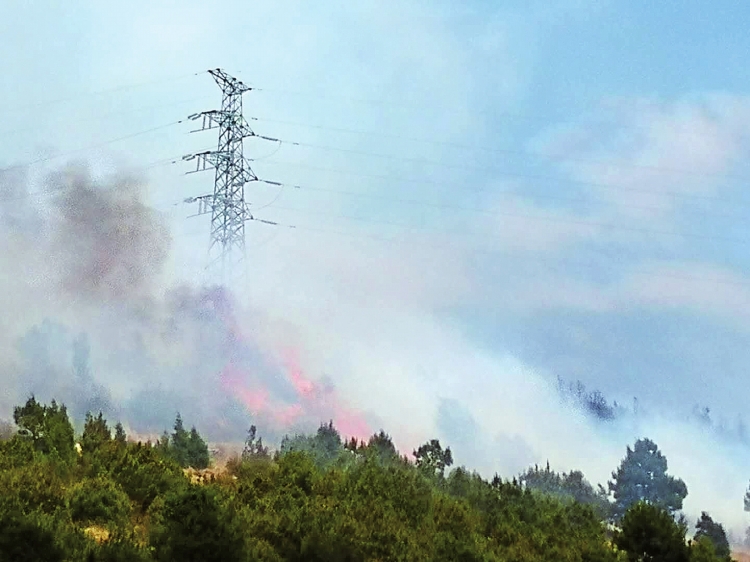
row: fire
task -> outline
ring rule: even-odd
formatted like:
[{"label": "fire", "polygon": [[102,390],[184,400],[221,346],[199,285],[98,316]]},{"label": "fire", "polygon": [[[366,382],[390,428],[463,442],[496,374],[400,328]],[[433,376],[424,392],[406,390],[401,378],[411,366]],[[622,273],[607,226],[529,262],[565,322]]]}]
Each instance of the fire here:
[{"label": "fire", "polygon": [[215,291],[209,298],[211,306],[223,323],[227,332],[231,358],[220,374],[220,380],[224,389],[242,403],[252,415],[272,423],[278,429],[285,429],[297,423],[306,422],[311,425],[332,420],[343,436],[365,439],[373,433],[362,415],[354,409],[344,404],[332,388],[320,385],[306,376],[301,366],[298,350],[289,347],[282,352],[281,372],[295,395],[292,401],[283,401],[274,396],[272,391],[257,381],[257,377],[236,358],[242,356],[242,350],[254,348],[252,340],[242,329],[233,311],[233,307],[227,294],[222,291]]}]

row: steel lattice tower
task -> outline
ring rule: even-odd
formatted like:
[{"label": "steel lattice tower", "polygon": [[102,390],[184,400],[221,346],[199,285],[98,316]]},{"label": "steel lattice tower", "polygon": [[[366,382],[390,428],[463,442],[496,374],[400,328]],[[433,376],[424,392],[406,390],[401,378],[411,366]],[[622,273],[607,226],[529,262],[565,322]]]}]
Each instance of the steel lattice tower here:
[{"label": "steel lattice tower", "polygon": [[219,68],[209,71],[223,92],[221,109],[192,114],[189,119],[202,119],[202,127],[195,132],[216,129],[220,130],[217,150],[185,155],[182,160],[196,160],[196,168],[192,173],[215,168],[214,194],[185,199],[189,203],[198,202],[198,215],[211,213],[211,225],[208,268],[214,269],[219,268],[222,282],[226,281],[226,276],[245,260],[245,221],[254,220],[245,199],[244,188],[246,183],[258,180],[243,153],[243,139],[256,136],[242,115],[242,94],[252,89]]}]

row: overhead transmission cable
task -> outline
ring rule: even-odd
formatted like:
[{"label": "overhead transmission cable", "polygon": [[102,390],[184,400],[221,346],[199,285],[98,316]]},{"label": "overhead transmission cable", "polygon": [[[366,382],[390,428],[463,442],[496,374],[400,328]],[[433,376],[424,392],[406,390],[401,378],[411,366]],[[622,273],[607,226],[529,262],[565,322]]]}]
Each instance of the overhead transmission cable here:
[{"label": "overhead transmission cable", "polygon": [[[608,205],[612,202],[602,197],[579,198],[550,194],[521,192],[517,189],[496,189],[476,187],[468,185],[460,185],[455,182],[441,181],[413,178],[390,174],[367,174],[346,170],[322,167],[295,162],[268,160],[264,164],[273,164],[282,166],[297,167],[332,173],[388,181],[396,181],[409,184],[419,184],[441,186],[453,188],[459,187],[475,193],[484,193],[492,195],[518,196],[526,199],[563,201],[574,203],[595,203]],[[370,197],[373,195],[355,192],[325,188],[312,187],[305,185],[307,190],[337,193],[357,197]],[[651,211],[669,211],[669,207],[664,207],[617,202],[616,206]],[[701,214],[724,218],[743,218],[735,213],[721,213],[705,209],[700,209]],[[750,206],[750,201],[744,203],[734,202],[735,206]]]},{"label": "overhead transmission cable", "polygon": [[[485,255],[493,257],[504,255],[512,260],[534,262],[552,266],[565,266],[578,268],[601,269],[603,265],[592,261],[560,259],[554,261],[526,254],[520,255],[514,250],[524,250],[523,246],[519,245],[510,247],[488,250],[473,248],[468,249],[456,244],[451,245],[443,242],[430,241],[425,245],[436,248],[455,248],[468,255]],[[402,236],[385,237],[373,234],[357,233],[313,227],[296,223],[292,225],[280,222],[276,224],[287,229],[336,236],[340,236],[402,246],[409,243]],[[681,275],[667,272],[637,268],[630,268],[627,273],[647,276],[671,278],[700,283],[701,282],[744,287],[750,289],[750,282],[746,281],[716,277]],[[453,236],[462,232],[457,230],[435,229],[386,221],[374,220],[358,217],[337,216],[359,222],[373,222],[398,226],[405,226],[422,230],[429,230]],[[663,261],[660,265],[666,268],[685,264],[683,262],[673,262]],[[478,239],[487,239],[486,235],[465,233],[468,237]],[[183,234],[191,236],[203,235],[203,230],[196,230]],[[310,212],[300,210],[304,214]]]},{"label": "overhead transmission cable", "polygon": [[656,192],[651,189],[619,186],[607,183],[514,172],[505,171],[500,169],[483,166],[472,166],[446,163],[424,158],[410,157],[388,154],[378,153],[356,149],[323,145],[298,141],[287,141],[283,139],[278,140],[288,145],[344,153],[348,153],[377,158],[407,162],[444,168],[478,172],[492,173],[494,178],[502,177],[546,181],[559,184],[568,184],[606,189],[617,191],[654,194],[693,199],[721,201],[733,204],[740,204],[749,205],[750,202],[703,194],[666,190]]},{"label": "overhead transmission cable", "polygon": [[[176,102],[171,102],[147,105],[134,108],[130,107],[113,111],[109,111],[105,113],[81,119],[76,118],[76,123],[81,123],[94,122],[109,118],[116,115],[130,114],[144,111],[166,107],[174,107],[207,99],[207,96],[201,96]],[[0,135],[6,135],[30,131],[34,130],[26,125],[22,127],[0,131]],[[49,122],[45,118],[45,123]],[[56,120],[61,122],[61,119]]]},{"label": "overhead transmission cable", "polygon": [[[258,92],[267,92],[274,95],[282,94],[311,99],[315,99],[380,106],[410,110],[418,109],[423,111],[426,105],[436,100],[432,99],[425,99],[410,101],[391,99],[382,99],[362,98],[322,93],[295,91],[282,88],[261,86],[254,89]],[[547,125],[551,122],[556,126],[567,124],[604,123],[610,122],[618,128],[630,127],[634,126],[632,120],[625,122],[602,118],[582,117],[578,119],[557,119],[553,113],[548,116],[538,115],[534,116],[522,113],[505,110],[472,108],[470,113],[497,118],[502,117],[520,121],[537,122]],[[450,114],[465,116],[469,111],[457,110],[449,106],[435,106],[435,113],[442,115]],[[613,104],[609,105],[600,104],[592,109],[603,111],[621,111],[628,108]],[[658,103],[645,102],[652,107],[659,107]],[[639,103],[639,108],[643,107],[644,103]],[[691,135],[699,138],[704,135]],[[587,109],[592,110],[589,105]]]},{"label": "overhead transmission cable", "polygon": [[6,113],[21,111],[27,109],[42,107],[52,105],[65,103],[88,97],[93,97],[126,90],[133,89],[181,80],[206,73],[208,71],[200,71],[169,77],[145,81],[128,83],[117,86],[89,92],[80,92],[61,98],[30,103],[25,105],[7,108],[7,107],[2,108]]},{"label": "overhead transmission cable", "polygon": [[293,121],[258,117],[252,117],[251,120],[295,126],[304,128],[352,134],[366,136],[383,137],[450,147],[473,151],[485,152],[491,154],[506,154],[524,156],[529,156],[556,161],[573,162],[613,167],[623,169],[634,169],[665,173],[734,180],[739,181],[750,181],[750,177],[736,176],[737,175],[693,171],[689,170],[652,165],[616,162],[611,160],[591,159],[551,154],[541,152],[516,150],[431,139],[406,136],[388,132],[360,130],[339,127],[311,124]]},{"label": "overhead transmission cable", "polygon": [[114,143],[162,130],[187,121],[187,119],[181,119],[175,121],[115,138],[100,142],[76,149],[67,151],[14,164],[0,168],[0,173],[23,168],[50,161],[60,158],[98,148]]},{"label": "overhead transmission cable", "polygon": [[[525,220],[574,225],[609,230],[615,230],[686,238],[736,242],[746,244],[750,243],[750,239],[710,235],[703,235],[664,230],[659,230],[630,226],[562,217],[538,216],[512,212],[498,211],[475,207],[468,207],[447,203],[430,202],[418,199],[407,199],[375,194],[362,194],[362,196],[383,199],[393,202],[483,214],[500,217],[521,219]],[[308,188],[304,185],[294,184],[287,184],[259,179],[260,182],[279,186],[285,185],[291,188],[302,190],[310,189],[320,191],[329,191],[333,193],[345,193],[340,191],[326,188]],[[352,192],[346,194],[358,195]]]}]

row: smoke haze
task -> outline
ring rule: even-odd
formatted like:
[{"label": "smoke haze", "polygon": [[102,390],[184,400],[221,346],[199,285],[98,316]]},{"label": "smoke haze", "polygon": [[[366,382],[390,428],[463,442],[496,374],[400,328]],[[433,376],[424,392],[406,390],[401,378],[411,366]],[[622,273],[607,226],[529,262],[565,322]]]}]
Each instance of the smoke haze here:
[{"label": "smoke haze", "polygon": [[[746,485],[747,443],[735,436],[717,445],[715,431],[693,418],[650,414],[622,416],[606,424],[565,403],[549,379],[513,358],[487,352],[465,338],[456,325],[438,319],[437,313],[472,285],[468,270],[457,270],[458,254],[449,270],[425,250],[416,260],[409,251],[395,250],[385,255],[347,251],[346,242],[335,253],[348,259],[325,264],[340,269],[337,279],[318,279],[304,262],[282,289],[315,296],[315,300],[273,310],[257,303],[280,301],[267,294],[254,304],[241,304],[226,288],[168,284],[163,275],[170,239],[164,221],[140,199],[144,183],[126,176],[98,180],[79,165],[56,172],[43,181],[45,198],[31,198],[23,174],[3,178],[3,196],[13,194],[21,204],[11,208],[3,203],[4,278],[5,320],[2,373],[5,416],[29,394],[65,402],[79,422],[87,411],[101,410],[138,435],[155,436],[170,427],[177,410],[213,441],[241,441],[251,422],[259,426],[268,442],[278,442],[284,433],[311,430],[331,418],[344,436],[364,438],[381,428],[391,433],[405,454],[435,435],[453,448],[456,460],[489,476],[496,472],[510,478],[530,465],[549,461],[558,470],[582,469],[591,481],[605,483],[633,440],[644,435],[656,440],[670,461],[670,472],[686,480],[690,492],[684,509],[693,516],[708,507],[737,534],[745,522],[737,505]],[[417,274],[430,268],[437,274],[428,278]]]},{"label": "smoke haze", "polygon": [[[736,421],[746,413],[747,365],[750,361],[750,268],[745,245],[750,111],[746,65],[736,55],[750,50],[741,15],[690,7],[599,1],[461,3],[382,0],[345,6],[326,0],[309,5],[283,0],[197,2],[157,3],[141,0],[126,4],[84,1],[76,12],[42,3],[25,3],[0,22],[15,52],[0,51],[3,165],[20,165],[0,172],[0,419],[30,394],[65,401],[77,416],[98,407],[139,435],[155,435],[170,427],[177,411],[212,441],[241,440],[252,422],[269,445],[287,432],[310,431],[331,418],[346,437],[386,429],[404,454],[434,436],[453,449],[457,463],[508,478],[534,463],[582,470],[590,481],[604,484],[637,437],[653,438],[690,491],[684,508],[692,521],[705,509],[740,536],[747,524],[741,501],[750,478],[747,440]],[[118,144],[105,144],[218,105],[220,96],[210,78],[195,71],[220,66],[258,88],[245,98],[245,113],[256,132],[300,143],[275,146],[248,139],[246,151],[259,177],[302,187],[247,186],[254,214],[285,226],[248,224],[248,281],[222,288],[203,281],[208,224],[177,203],[211,190],[209,175],[184,176],[181,165],[150,166],[216,145],[211,132],[188,136],[182,124]],[[640,408],[603,421],[559,397],[557,378],[582,382],[630,410],[636,396]],[[93,145],[81,162],[44,167],[19,164]],[[204,24],[220,12],[232,14],[223,31],[232,41],[216,41]],[[713,426],[691,413],[710,406]],[[28,106],[60,98],[68,103]]]}]

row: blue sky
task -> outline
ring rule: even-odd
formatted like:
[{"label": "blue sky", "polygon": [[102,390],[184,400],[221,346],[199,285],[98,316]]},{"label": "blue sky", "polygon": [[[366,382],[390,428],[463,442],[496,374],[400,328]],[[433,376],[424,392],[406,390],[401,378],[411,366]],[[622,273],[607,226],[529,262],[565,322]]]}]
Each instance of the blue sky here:
[{"label": "blue sky", "polygon": [[[257,132],[304,145],[246,142],[259,177],[302,186],[297,189],[250,185],[247,194],[260,216],[298,229],[248,225],[251,282],[238,293],[278,324],[272,339],[289,329],[304,345],[312,375],[325,371],[349,402],[381,419],[390,431],[426,438],[433,432],[455,439],[480,432],[464,452],[481,466],[509,471],[551,457],[561,468],[582,467],[601,481],[623,453],[630,431],[600,439],[603,459],[591,459],[548,429],[551,422],[536,399],[557,376],[579,380],[626,404],[635,396],[664,419],[678,419],[700,403],[730,422],[745,412],[746,366],[750,361],[750,276],[746,155],[750,141],[750,78],[746,70],[750,5],[735,3],[560,0],[556,2],[315,2],[224,2],[75,2],[57,6],[44,2],[6,3],[0,10],[0,30],[6,46],[0,53],[0,165],[26,171],[32,192],[43,191],[45,174],[74,159],[86,161],[98,176],[139,169],[146,179],[145,196],[171,229],[170,260],[158,277],[162,287],[201,280],[209,225],[181,200],[211,191],[211,173],[185,176],[189,163],[170,164],[175,157],[214,146],[212,133],[188,134],[194,124],[174,122],[219,104],[218,90],[204,70],[221,66],[260,90],[245,95],[245,114]],[[0,302],[25,312],[2,322],[8,334],[20,333],[51,312],[40,303],[23,307],[24,274],[56,259],[40,250],[38,261],[8,263],[0,277],[7,285]],[[670,422],[656,422],[642,431],[664,435],[666,455],[688,472],[691,457]],[[739,521],[734,499],[749,478],[740,469],[717,509]],[[36,254],[8,236],[5,255]],[[477,456],[477,443],[485,443],[489,456]],[[579,428],[580,420],[568,420],[561,426]],[[707,487],[703,497],[724,493]]]}]

